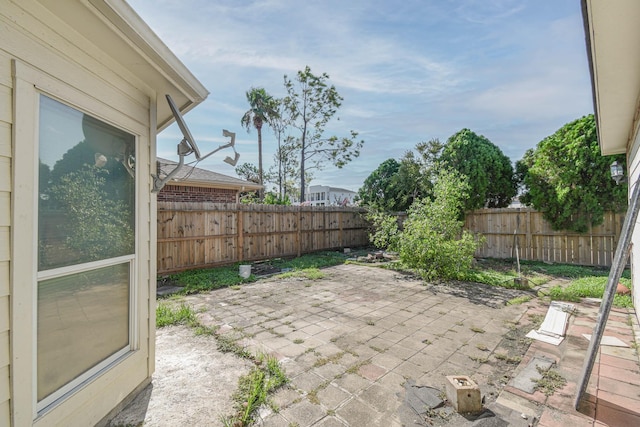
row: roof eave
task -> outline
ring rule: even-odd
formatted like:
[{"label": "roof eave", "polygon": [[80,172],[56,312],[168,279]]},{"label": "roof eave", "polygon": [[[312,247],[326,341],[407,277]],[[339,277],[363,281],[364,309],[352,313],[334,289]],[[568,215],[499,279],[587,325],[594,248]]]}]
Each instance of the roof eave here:
[{"label": "roof eave", "polygon": [[[103,52],[129,71],[138,81],[137,86],[155,100],[157,105],[156,126],[158,132],[165,128],[174,121],[173,117],[164,95],[169,93],[183,114],[192,109],[206,99],[209,93],[205,87],[151,29],[125,0],[84,0],[76,2],[60,1],[46,1],[40,0],[43,5],[82,36],[89,40]],[[82,15],[88,22],[78,22],[77,9],[82,8],[91,13]]]},{"label": "roof eave", "polygon": [[229,189],[241,191],[255,191],[259,190],[264,187],[258,184],[248,183],[245,184],[241,183],[232,183],[220,181],[214,181],[184,180],[180,180],[171,181],[167,183],[168,185],[185,186],[189,186],[206,188],[210,188]]},{"label": "roof eave", "polygon": [[615,2],[606,2],[595,0],[582,0],[582,9],[587,51],[591,77],[594,108],[601,153],[607,155],[626,153],[634,133],[638,100],[640,92],[640,57],[637,53],[637,47],[640,43],[640,28],[637,24],[637,18],[640,14],[640,2],[633,0],[622,0]]}]

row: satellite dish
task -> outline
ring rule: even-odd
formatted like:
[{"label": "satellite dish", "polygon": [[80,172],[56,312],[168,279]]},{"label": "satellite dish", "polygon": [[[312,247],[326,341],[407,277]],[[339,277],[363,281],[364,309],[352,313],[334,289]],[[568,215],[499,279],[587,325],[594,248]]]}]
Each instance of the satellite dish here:
[{"label": "satellite dish", "polygon": [[223,161],[235,167],[240,155],[235,149],[235,133],[227,130],[223,130],[223,136],[231,138],[229,142],[218,147],[204,156],[201,155],[200,151],[181,114],[169,94],[166,94],[166,98],[175,119],[183,135],[183,139],[178,144],[177,149],[177,153],[179,157],[179,161],[176,167],[170,172],[162,178],[153,174],[153,187],[152,192],[159,192],[169,180],[174,177],[179,170],[184,166],[184,157],[195,153],[196,160],[200,161],[221,150],[227,148],[232,148],[234,152],[234,157],[227,156]]},{"label": "satellite dish", "polygon": [[182,147],[183,150],[188,147],[187,152],[183,153],[185,155],[191,154],[193,152],[198,160],[200,157],[200,152],[195,141],[188,128],[183,118],[181,113],[176,106],[170,95],[166,93],[166,98],[173,115],[183,135],[183,139],[178,147],[178,154],[180,154],[181,146],[186,143],[187,147]]}]

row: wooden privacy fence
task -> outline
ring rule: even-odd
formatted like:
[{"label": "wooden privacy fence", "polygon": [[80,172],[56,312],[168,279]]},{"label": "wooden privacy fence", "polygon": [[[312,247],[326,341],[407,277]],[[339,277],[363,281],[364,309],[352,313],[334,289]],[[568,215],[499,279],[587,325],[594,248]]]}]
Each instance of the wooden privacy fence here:
[{"label": "wooden privacy fence", "polygon": [[289,256],[298,256],[303,253],[346,247],[368,245],[368,224],[363,215],[364,209],[344,207],[312,207],[176,202],[158,202],[157,270],[159,274],[194,268],[200,268],[245,261],[250,261]]},{"label": "wooden privacy fence", "polygon": [[611,266],[625,214],[609,212],[605,213],[603,224],[593,228],[583,235],[563,230],[555,232],[542,216],[542,212],[526,208],[505,208],[503,209],[480,209],[467,214],[465,221],[465,228],[473,232],[478,232],[485,236],[486,242],[476,253],[477,257],[515,258],[517,245],[520,259],[584,265]]}]

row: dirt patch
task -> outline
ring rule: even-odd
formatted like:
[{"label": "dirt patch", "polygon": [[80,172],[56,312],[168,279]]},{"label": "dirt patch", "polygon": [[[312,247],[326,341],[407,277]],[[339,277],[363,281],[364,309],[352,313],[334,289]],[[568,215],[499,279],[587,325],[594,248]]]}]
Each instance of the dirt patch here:
[{"label": "dirt patch", "polygon": [[231,396],[237,387],[239,377],[250,371],[251,363],[232,354],[226,354],[218,351],[215,338],[211,336],[196,336],[191,328],[184,326],[174,326],[158,329],[156,337],[156,367],[152,383],[129,405],[110,422],[110,427],[139,426],[151,427],[188,425],[209,426],[223,426],[221,417],[229,414],[233,407]]}]

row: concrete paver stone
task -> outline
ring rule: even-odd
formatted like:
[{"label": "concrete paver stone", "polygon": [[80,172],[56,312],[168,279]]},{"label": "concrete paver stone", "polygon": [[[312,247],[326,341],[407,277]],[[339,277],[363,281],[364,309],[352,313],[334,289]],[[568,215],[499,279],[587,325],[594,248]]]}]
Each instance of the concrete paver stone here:
[{"label": "concrete paver stone", "polygon": [[437,408],[443,405],[444,401],[441,397],[442,391],[436,388],[425,386],[417,386],[413,380],[408,380],[405,385],[405,402],[418,414],[425,414],[428,410]]},{"label": "concrete paver stone", "polygon": [[[240,290],[224,289],[184,297],[184,303],[197,308],[199,321],[234,339],[250,351],[271,353],[278,359],[291,382],[271,398],[280,409],[276,413],[265,407],[256,420],[256,427],[412,427],[527,426],[543,415],[540,426],[598,425],[625,419],[640,422],[640,371],[636,348],[602,346],[588,389],[589,395],[581,413],[571,410],[581,360],[589,343],[579,334],[591,332],[598,315],[598,302],[577,303],[564,342],[559,347],[537,342],[529,345],[516,334],[530,331],[533,317],[544,317],[549,303],[536,299],[521,305],[506,306],[506,302],[527,292],[472,283],[431,284],[387,270],[351,264],[325,268],[325,278],[318,280],[284,280],[273,277],[242,286]],[[141,418],[120,416],[135,425],[154,426],[157,419],[180,425],[222,426],[221,416],[233,413],[233,403],[228,400],[237,388],[237,377],[221,369],[214,337],[196,337],[191,330],[186,328],[158,331],[157,366],[153,385],[135,408],[144,411]],[[467,375],[477,383],[484,397],[484,411],[479,417],[462,417],[448,404],[441,406],[447,375]],[[533,389],[531,379],[540,376],[536,366],[548,367],[553,360],[568,383],[549,398]],[[614,309],[605,333],[632,342],[634,330],[640,333],[633,309]],[[188,390],[207,397],[225,407],[212,414],[209,405],[194,407],[195,399],[181,397]],[[186,343],[166,348],[161,341],[178,331]],[[168,389],[162,385],[171,376],[180,376],[180,387]],[[235,373],[246,372],[251,366],[239,358]],[[205,342],[209,347],[207,355],[191,358]],[[164,362],[175,359],[190,369],[177,369]],[[522,357],[522,363],[504,362],[504,356]],[[187,413],[190,418],[177,418]]]},{"label": "concrete paver stone", "polygon": [[510,381],[509,385],[530,394],[534,393],[536,385],[536,382],[542,378],[541,372],[548,371],[554,364],[556,362],[543,356],[539,356],[533,358],[519,374]]}]

